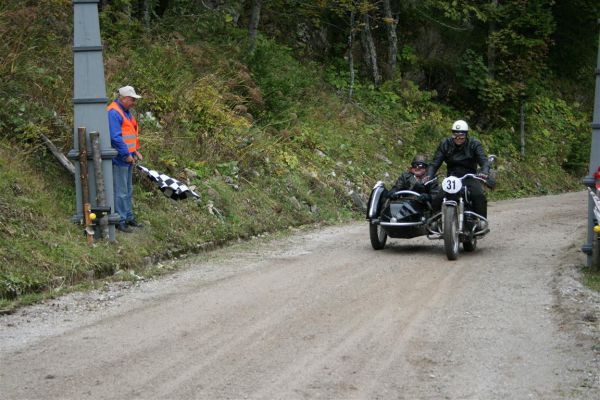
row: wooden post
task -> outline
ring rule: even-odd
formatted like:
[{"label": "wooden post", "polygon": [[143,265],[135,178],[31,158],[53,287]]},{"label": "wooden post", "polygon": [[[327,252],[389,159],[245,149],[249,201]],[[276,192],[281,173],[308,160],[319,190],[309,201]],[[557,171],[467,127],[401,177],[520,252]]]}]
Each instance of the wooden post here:
[{"label": "wooden post", "polygon": [[[102,172],[102,163],[99,139],[99,132],[90,132],[90,138],[92,146],[94,168],[96,187],[96,196],[97,206],[102,207],[107,206],[106,201],[104,179]],[[108,215],[104,215],[99,221],[101,235],[104,239],[109,237],[108,224]]]},{"label": "wooden post", "polygon": [[600,272],[600,234],[594,232],[594,234],[592,246],[591,263],[591,267],[592,271],[597,272],[595,273]]},{"label": "wooden post", "polygon": [[83,214],[87,239],[88,244],[93,244],[93,232],[92,223],[90,218],[91,206],[89,199],[89,189],[87,175],[87,156],[86,133],[86,127],[79,127],[78,130],[79,158],[81,187],[82,191]]}]

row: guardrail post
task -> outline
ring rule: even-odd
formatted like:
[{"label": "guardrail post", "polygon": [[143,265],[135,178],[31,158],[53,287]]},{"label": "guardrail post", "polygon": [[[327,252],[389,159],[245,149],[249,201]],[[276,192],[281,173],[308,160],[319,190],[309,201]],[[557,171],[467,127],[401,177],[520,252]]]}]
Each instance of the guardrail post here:
[{"label": "guardrail post", "polygon": [[[598,54],[595,83],[595,94],[593,118],[591,126],[592,128],[592,135],[590,155],[589,174],[583,179],[583,183],[587,186],[593,189],[595,188],[595,179],[594,174],[600,165],[600,39],[598,45]],[[597,236],[593,229],[594,227],[594,202],[588,195],[588,223],[587,242],[582,246],[582,250],[587,256],[587,265],[592,267],[594,242]],[[597,21],[600,25],[600,20]]]},{"label": "guardrail post", "polygon": [[[111,146],[106,107],[108,101],[106,94],[98,9],[99,0],[73,0],[74,22],[74,44],[73,48],[74,66],[74,94],[73,98],[74,110],[73,149],[68,153],[68,157],[73,160],[78,160],[80,146],[86,146],[86,150],[91,148],[89,133],[95,131],[100,133],[101,172],[104,178],[106,204],[113,213],[108,215],[109,233],[109,240],[114,241],[115,237],[115,225],[119,219],[118,214],[114,213],[114,202],[112,164],[112,158],[118,153]],[[84,216],[81,184],[79,179],[80,173],[80,163],[75,163],[76,213],[71,220],[78,224]],[[90,161],[87,165],[90,192],[89,197],[92,204],[92,208],[97,207],[96,181],[95,165]],[[85,143],[80,144],[76,127],[86,127]],[[91,161],[92,151],[88,150],[87,153]]]}]

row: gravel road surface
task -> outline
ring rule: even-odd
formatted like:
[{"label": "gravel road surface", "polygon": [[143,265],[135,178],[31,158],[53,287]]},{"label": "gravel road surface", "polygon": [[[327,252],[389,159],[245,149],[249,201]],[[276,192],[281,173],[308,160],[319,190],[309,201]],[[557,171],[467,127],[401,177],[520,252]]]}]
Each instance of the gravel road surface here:
[{"label": "gravel road surface", "polygon": [[587,204],[586,192],[491,203],[489,209],[492,232],[480,242],[475,253],[461,253],[457,261],[447,261],[441,241],[430,241],[426,238],[389,240],[385,250],[375,251],[370,247],[367,222],[299,231],[287,237],[264,237],[165,265],[177,271],[157,279],[142,279],[136,283],[106,284],[102,290],[73,294],[0,316],[0,399],[546,399],[600,399],[600,298],[580,285],[578,275],[585,258],[578,250],[584,240]]}]

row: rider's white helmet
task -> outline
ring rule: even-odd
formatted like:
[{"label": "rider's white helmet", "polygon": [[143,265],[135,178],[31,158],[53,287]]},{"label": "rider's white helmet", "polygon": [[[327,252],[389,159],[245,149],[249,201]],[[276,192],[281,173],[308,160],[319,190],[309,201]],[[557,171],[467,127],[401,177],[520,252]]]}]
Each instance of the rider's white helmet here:
[{"label": "rider's white helmet", "polygon": [[467,134],[469,130],[468,124],[463,120],[456,120],[452,125],[452,132],[463,133]]}]

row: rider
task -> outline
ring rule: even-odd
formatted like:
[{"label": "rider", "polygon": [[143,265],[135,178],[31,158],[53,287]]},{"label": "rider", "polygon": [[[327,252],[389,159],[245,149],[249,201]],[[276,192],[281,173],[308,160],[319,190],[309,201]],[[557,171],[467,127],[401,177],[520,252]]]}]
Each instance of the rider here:
[{"label": "rider", "polygon": [[433,180],[429,184],[425,185],[425,183],[429,180],[426,174],[428,164],[426,158],[423,154],[417,154],[413,159],[410,167],[407,172],[403,172],[399,177],[388,193],[388,197],[398,190],[410,190],[421,194],[417,199],[419,202],[426,203],[432,200],[438,193],[438,185],[437,180]]},{"label": "rider", "polygon": [[[474,138],[468,137],[469,126],[464,120],[457,120],[452,125],[452,137],[444,139],[439,145],[426,174],[430,177],[434,176],[444,161],[446,162],[448,175],[461,177],[467,173],[476,174],[478,164],[481,168],[481,172],[477,175],[484,180],[488,178],[490,168],[486,154],[480,141]],[[478,179],[467,178],[462,182],[468,187],[472,202],[474,212],[486,218],[487,218],[487,200],[481,183]],[[442,196],[438,196],[434,201],[434,208],[439,209],[441,205]]]}]

